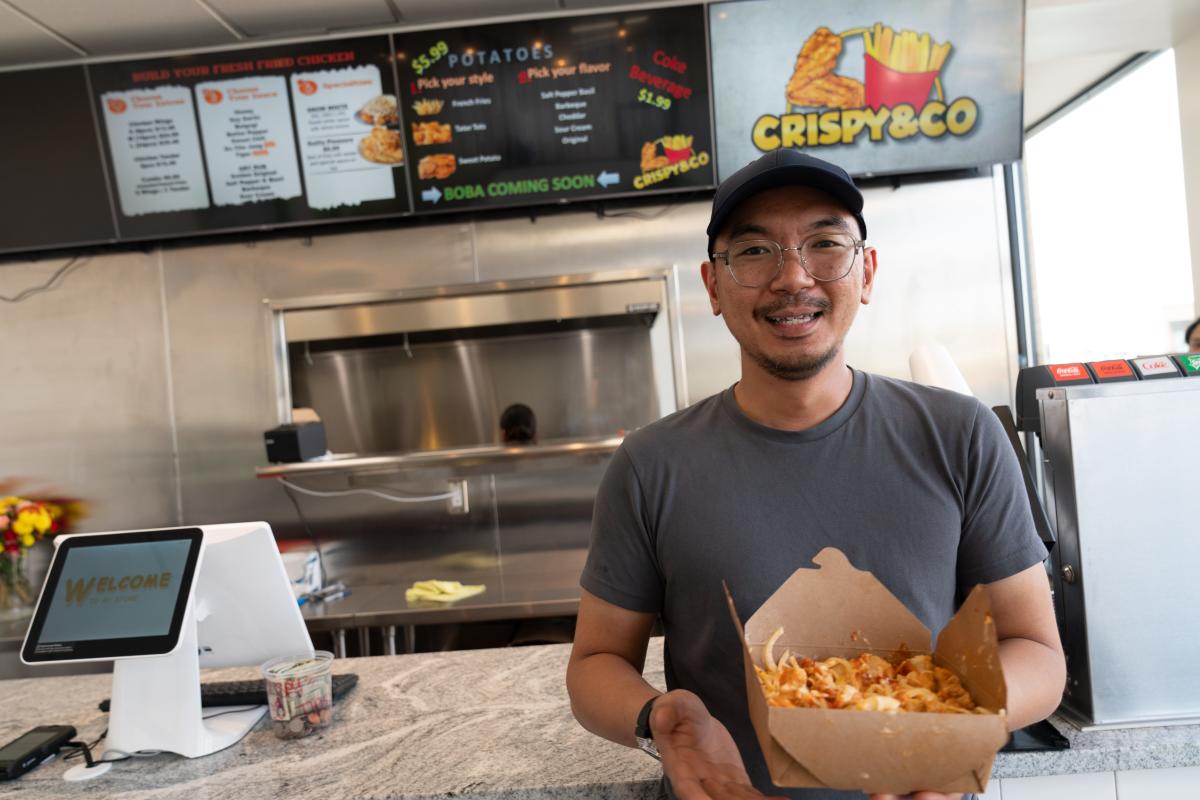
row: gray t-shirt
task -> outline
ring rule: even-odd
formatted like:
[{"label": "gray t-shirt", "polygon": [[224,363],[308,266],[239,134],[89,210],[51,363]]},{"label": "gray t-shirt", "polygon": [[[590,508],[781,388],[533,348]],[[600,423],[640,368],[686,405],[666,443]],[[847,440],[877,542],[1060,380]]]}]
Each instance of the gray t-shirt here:
[{"label": "gray t-shirt", "polygon": [[932,632],[941,631],[972,586],[1005,578],[1042,561],[1047,553],[1035,531],[1017,460],[997,417],[977,400],[952,392],[853,371],[853,387],[844,405],[823,423],[802,432],[779,431],[751,421],[738,407],[732,388],[630,434],[615,455],[597,492],[589,553],[580,584],[589,592],[624,609],[660,614],[664,630],[666,686],[694,691],[735,737],[754,785],[764,792],[813,799],[863,797],[858,793],[778,789],[772,786],[747,714],[740,644],[724,603],[722,580],[729,584],[741,619],[745,620],[799,567],[815,567],[811,558],[828,545],[841,549],[855,567],[873,572]]}]

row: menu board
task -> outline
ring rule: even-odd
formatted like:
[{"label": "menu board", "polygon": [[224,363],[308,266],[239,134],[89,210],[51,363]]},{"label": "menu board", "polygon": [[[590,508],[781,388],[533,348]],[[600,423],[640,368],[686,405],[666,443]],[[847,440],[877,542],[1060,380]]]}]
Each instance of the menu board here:
[{"label": "menu board", "polygon": [[400,83],[415,210],[424,211],[535,204],[572,199],[638,194],[711,186],[714,178],[703,7],[691,6],[572,18],[557,18],[397,35],[396,64]]},{"label": "menu board", "polygon": [[388,36],[375,36],[339,41],[315,42],[88,66],[115,190],[117,224],[122,239],[404,213],[411,209]]},{"label": "menu board", "polygon": [[18,251],[110,241],[117,235],[114,229],[94,121],[88,97],[85,72],[81,66],[0,73],[0,251]]},{"label": "menu board", "polygon": [[1022,0],[974,0],[970,3],[895,3],[882,0],[818,1],[799,5],[789,0],[749,0],[709,5],[719,177],[724,178],[765,152],[792,147],[832,161],[856,175],[926,172],[1010,161],[1020,158],[1022,142],[1022,92],[1024,5]]}]

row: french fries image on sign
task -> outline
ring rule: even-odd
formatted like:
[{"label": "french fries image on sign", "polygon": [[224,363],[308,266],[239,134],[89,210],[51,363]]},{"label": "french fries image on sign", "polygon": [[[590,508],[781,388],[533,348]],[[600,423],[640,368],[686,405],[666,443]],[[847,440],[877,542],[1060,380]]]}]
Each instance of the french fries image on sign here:
[{"label": "french fries image on sign", "polygon": [[939,72],[953,47],[949,42],[937,43],[932,41],[929,33],[918,34],[914,31],[904,30],[897,33],[890,27],[877,22],[873,27],[863,32],[865,51],[884,66],[899,72],[914,73]]},{"label": "french fries image on sign", "polygon": [[442,110],[444,102],[442,99],[419,99],[412,104],[414,111],[421,116],[429,116],[438,114]]},{"label": "french fries image on sign", "polygon": [[662,136],[653,141],[644,143],[640,154],[640,168],[645,172],[665,167],[674,162],[690,155],[694,137],[690,135],[675,134]]},{"label": "french fries image on sign", "polygon": [[864,106],[865,96],[863,84],[858,80],[833,73],[843,48],[842,38],[826,27],[819,27],[806,41],[797,57],[793,73],[786,86],[786,98],[791,105],[798,106],[844,108],[855,108]]},{"label": "french fries image on sign", "polygon": [[763,646],[762,657],[764,667],[754,667],[768,704],[775,707],[869,710],[891,713],[908,712],[925,712],[963,714],[991,714],[996,712],[976,704],[957,676],[949,670],[934,664],[931,655],[923,654],[892,662],[873,654],[865,652],[851,659],[833,657],[818,661],[808,658],[798,659],[786,650],[778,663],[773,656],[774,645],[783,633],[782,627],[775,630]]}]

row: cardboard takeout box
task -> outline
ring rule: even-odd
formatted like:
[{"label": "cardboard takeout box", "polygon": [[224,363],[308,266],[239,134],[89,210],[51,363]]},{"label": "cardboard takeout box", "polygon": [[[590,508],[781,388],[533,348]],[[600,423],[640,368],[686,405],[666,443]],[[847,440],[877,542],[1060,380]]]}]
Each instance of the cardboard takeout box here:
[{"label": "cardboard takeout box", "polygon": [[[799,568],[747,621],[743,630],[727,586],[725,595],[743,647],[748,710],[774,784],[781,787],[814,787],[905,794],[915,791],[984,792],[996,752],[1007,742],[1006,714],[892,713],[862,710],[769,707],[753,667],[762,664],[762,646],[778,626],[785,628],[773,651],[778,655],[789,648],[797,658],[851,657],[867,651],[888,659],[902,649],[913,655],[930,653],[931,633],[873,574],[855,569],[841,551],[826,547],[814,559],[819,569]],[[998,642],[986,590],[978,585],[939,635],[933,661],[956,672],[976,703],[991,709],[1006,709],[1006,687],[998,655]]]}]

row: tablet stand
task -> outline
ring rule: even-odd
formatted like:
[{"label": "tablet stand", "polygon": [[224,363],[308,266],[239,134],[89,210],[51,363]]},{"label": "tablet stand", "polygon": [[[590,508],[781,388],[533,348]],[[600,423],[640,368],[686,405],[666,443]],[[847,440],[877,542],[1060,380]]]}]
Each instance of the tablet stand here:
[{"label": "tablet stand", "polygon": [[193,758],[213,753],[234,744],[247,734],[264,714],[267,707],[263,705],[223,714],[217,718],[205,720],[202,716],[200,696],[200,676],[194,595],[189,601],[178,648],[170,655],[118,660],[114,662],[110,717],[105,753],[132,754],[142,750],[167,751]]}]

